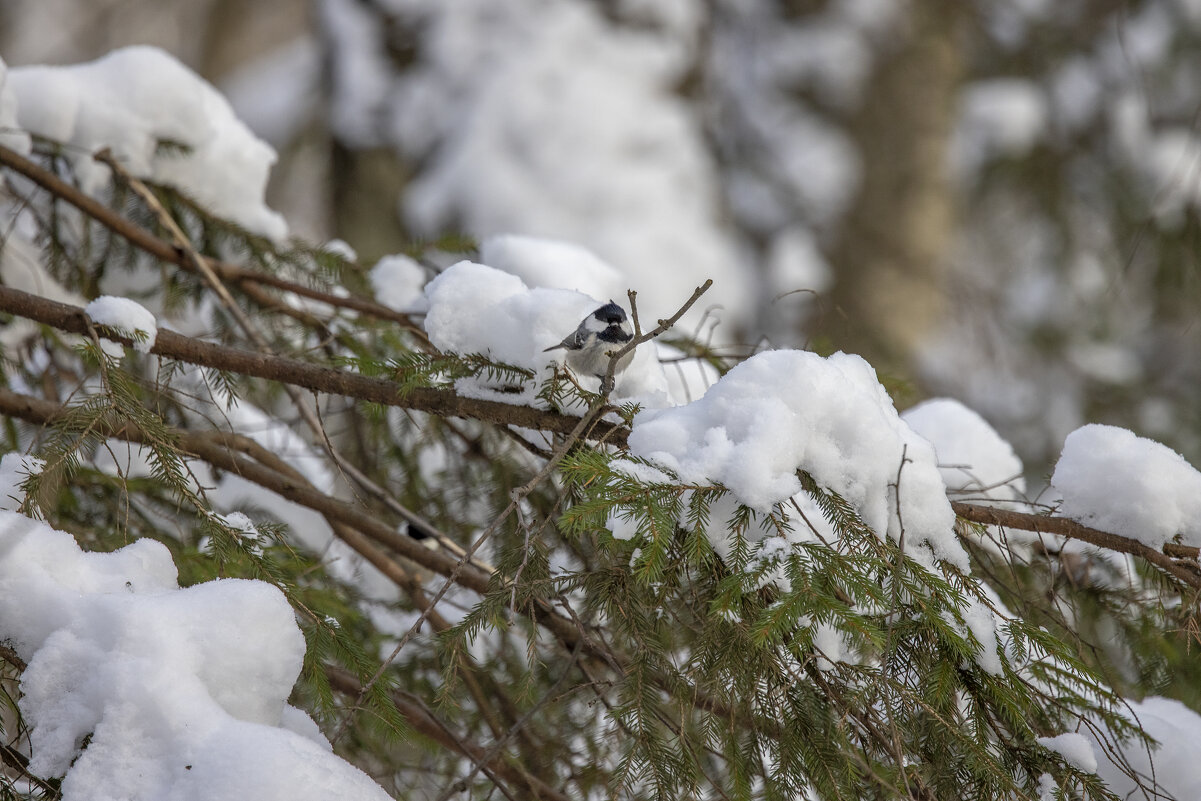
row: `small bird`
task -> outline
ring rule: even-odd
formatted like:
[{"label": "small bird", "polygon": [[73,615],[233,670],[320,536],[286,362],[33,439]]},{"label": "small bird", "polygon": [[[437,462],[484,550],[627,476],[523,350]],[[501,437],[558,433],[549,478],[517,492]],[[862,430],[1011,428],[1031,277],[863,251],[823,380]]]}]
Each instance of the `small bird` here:
[{"label": "small bird", "polygon": [[[625,310],[611,300],[608,304],[600,307],[581,321],[576,330],[559,344],[548,348],[544,352],[562,348],[568,351],[566,359],[569,366],[578,374],[595,376],[604,379],[610,360],[610,353],[620,349],[634,337]],[[625,369],[632,360],[634,354],[633,349],[621,357],[616,366],[615,375]]]}]

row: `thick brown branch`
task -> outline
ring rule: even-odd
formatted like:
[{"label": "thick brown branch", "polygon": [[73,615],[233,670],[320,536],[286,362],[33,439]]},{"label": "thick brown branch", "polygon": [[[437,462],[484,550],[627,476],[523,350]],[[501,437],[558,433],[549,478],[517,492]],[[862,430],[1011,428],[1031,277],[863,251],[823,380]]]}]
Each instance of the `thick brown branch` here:
[{"label": "thick brown branch", "polygon": [[1199,548],[1168,543],[1162,551],[1158,551],[1135,539],[1091,528],[1067,518],[1025,513],[1001,508],[955,501],[952,506],[957,515],[963,519],[982,524],[1063,536],[1089,543],[1109,550],[1138,556],[1163,569],[1190,586],[1201,588],[1201,575],[1174,560],[1179,559],[1197,561]]},{"label": "thick brown branch", "polygon": [[[500,425],[511,425],[563,434],[572,433],[581,418],[499,402],[461,397],[450,391],[430,388],[415,388],[403,393],[395,382],[312,364],[282,356],[255,353],[188,337],[160,328],[151,354],[215,369],[281,382],[314,391],[342,396],[429,413],[437,416],[470,418]],[[87,335],[89,322],[82,308],[60,303],[0,285],[0,310],[74,334]],[[624,446],[627,432],[624,428],[598,419],[588,433],[588,437]],[[131,340],[116,333],[106,333],[107,338],[132,344]]]}]

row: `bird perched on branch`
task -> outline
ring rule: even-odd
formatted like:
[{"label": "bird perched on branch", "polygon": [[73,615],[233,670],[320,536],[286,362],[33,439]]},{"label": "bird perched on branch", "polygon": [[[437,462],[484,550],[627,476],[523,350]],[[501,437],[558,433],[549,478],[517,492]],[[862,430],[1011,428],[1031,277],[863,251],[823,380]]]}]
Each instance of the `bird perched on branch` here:
[{"label": "bird perched on branch", "polygon": [[[625,310],[611,300],[608,304],[600,307],[583,319],[575,331],[559,344],[548,348],[544,352],[560,349],[567,350],[566,362],[576,373],[604,378],[610,361],[610,353],[620,349],[633,338],[633,333]],[[633,349],[620,358],[616,366],[615,375],[625,369],[632,360],[634,353]]]}]

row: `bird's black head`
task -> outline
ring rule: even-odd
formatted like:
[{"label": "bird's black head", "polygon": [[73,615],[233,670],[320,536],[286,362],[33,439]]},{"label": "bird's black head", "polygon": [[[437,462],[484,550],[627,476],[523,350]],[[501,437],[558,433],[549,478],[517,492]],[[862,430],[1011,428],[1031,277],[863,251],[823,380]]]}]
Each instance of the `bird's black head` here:
[{"label": "bird's black head", "polygon": [[596,319],[609,325],[625,323],[627,317],[626,312],[621,307],[611,300],[609,303],[597,309],[593,314]]}]

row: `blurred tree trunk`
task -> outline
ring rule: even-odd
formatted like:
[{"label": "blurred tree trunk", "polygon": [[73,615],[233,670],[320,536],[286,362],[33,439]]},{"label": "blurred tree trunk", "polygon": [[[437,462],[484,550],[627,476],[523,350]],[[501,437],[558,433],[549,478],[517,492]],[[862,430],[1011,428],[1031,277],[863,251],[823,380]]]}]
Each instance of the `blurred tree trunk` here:
[{"label": "blurred tree trunk", "polygon": [[849,126],[864,159],[860,192],[830,253],[837,278],[822,325],[840,349],[860,353],[885,372],[907,374],[910,358],[943,316],[947,301],[945,282],[946,252],[953,226],[953,203],[947,173],[947,151],[963,64],[960,48],[967,11],[959,0],[920,0],[910,6],[905,28],[893,48],[881,50],[864,102]]}]

